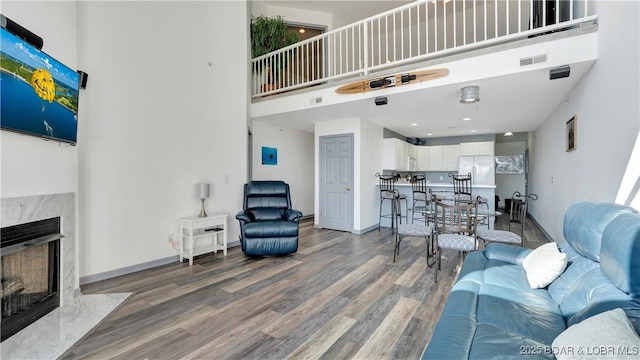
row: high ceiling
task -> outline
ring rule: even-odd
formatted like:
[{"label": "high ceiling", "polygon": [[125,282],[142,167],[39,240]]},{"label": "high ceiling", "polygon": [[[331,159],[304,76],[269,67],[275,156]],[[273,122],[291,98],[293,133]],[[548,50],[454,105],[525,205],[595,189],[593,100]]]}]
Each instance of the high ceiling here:
[{"label": "high ceiling", "polygon": [[[564,48],[535,48],[549,55],[550,63],[545,66],[534,67],[529,72],[516,69],[512,72],[494,71],[492,76],[483,74],[488,68],[495,67],[513,68],[519,59],[512,54],[504,63],[484,63],[475,59],[452,72],[447,78],[452,80],[437,86],[408,85],[403,89],[384,89],[360,95],[343,95],[336,100],[334,92],[336,86],[323,86],[324,90],[308,90],[298,95],[287,94],[262,100],[273,103],[274,112],[255,110],[263,104],[253,104],[253,115],[255,119],[310,132],[314,132],[314,122],[350,118],[362,118],[408,137],[439,137],[490,134],[519,133],[536,130],[559,104],[567,100],[567,95],[595,63],[591,52],[583,59],[565,45]],[[303,1],[264,1],[272,5],[339,14],[350,22],[356,21],[405,4],[410,1]],[[460,103],[460,88],[469,85],[478,85],[480,89],[480,102],[468,105]],[[571,65],[571,75],[566,78],[549,80],[550,66]],[[386,96],[389,104],[382,106],[375,106],[374,96]],[[316,96],[324,98],[322,106],[308,106]],[[561,58],[567,63],[551,64]],[[303,105],[287,108],[288,104],[297,103]],[[514,52],[519,54],[529,49],[523,48]],[[449,67],[444,59],[441,65]],[[280,103],[278,98],[287,99]],[[472,118],[468,122],[462,118]],[[537,40],[537,47],[542,42]]]}]

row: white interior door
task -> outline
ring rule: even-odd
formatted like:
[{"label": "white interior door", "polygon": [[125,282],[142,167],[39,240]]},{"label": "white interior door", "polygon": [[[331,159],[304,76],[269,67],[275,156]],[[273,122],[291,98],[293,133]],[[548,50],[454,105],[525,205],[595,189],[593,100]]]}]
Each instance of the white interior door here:
[{"label": "white interior door", "polygon": [[348,133],[347,135],[327,136],[320,137],[320,214],[319,225],[324,228],[346,231],[353,231],[353,135]]}]

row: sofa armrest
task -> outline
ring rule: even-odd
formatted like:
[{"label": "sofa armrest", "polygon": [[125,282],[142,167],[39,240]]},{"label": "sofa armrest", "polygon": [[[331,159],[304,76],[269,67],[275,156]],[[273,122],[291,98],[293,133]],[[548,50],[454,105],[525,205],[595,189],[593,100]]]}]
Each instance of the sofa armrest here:
[{"label": "sofa armrest", "polygon": [[287,209],[284,213],[284,217],[287,221],[292,222],[298,222],[300,218],[301,218],[303,214],[298,210],[291,209]]},{"label": "sofa armrest", "polygon": [[532,250],[530,249],[520,247],[511,245],[496,243],[489,243],[484,251],[485,257],[490,260],[501,261],[507,263],[519,265],[523,260]]},{"label": "sofa armrest", "polygon": [[238,212],[236,215],[236,219],[240,221],[241,222],[248,223],[246,222],[251,222],[255,221],[255,219],[253,215],[250,211],[246,210],[245,210]]}]

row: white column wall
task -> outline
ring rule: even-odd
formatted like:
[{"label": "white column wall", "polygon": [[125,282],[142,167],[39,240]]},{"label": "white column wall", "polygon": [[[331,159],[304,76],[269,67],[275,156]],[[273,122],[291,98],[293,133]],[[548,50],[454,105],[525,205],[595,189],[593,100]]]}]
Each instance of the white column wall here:
[{"label": "white column wall", "polygon": [[[598,42],[599,54],[597,62],[535,133],[530,141],[530,191],[539,195],[539,200],[530,203],[530,212],[554,241],[563,241],[562,224],[564,214],[570,205],[579,201],[615,201],[640,127],[640,109],[638,103],[640,96],[640,27],[637,20],[640,14],[640,3],[633,1],[598,1],[594,12],[599,16]],[[577,114],[577,150],[565,152],[565,122]]]},{"label": "white column wall", "polygon": [[[382,163],[382,142],[383,128],[360,118],[349,118],[337,120],[315,122],[315,173],[318,174],[315,178],[314,214],[319,214],[319,168],[320,164],[319,149],[319,137],[324,136],[342,134],[354,134],[354,184],[360,184],[354,187],[354,222],[353,231],[357,233],[364,231],[377,224],[378,217],[379,195],[374,187],[376,182],[375,173],[380,171]],[[319,216],[315,216],[314,225],[319,227]]]},{"label": "white column wall", "polygon": [[[281,180],[287,182],[290,186],[292,205],[295,209],[300,210],[305,215],[314,215],[314,181],[315,177],[314,164],[314,134],[285,127],[254,120],[252,124],[252,140],[253,144],[252,155],[253,162],[252,167],[253,180]],[[262,146],[277,148],[278,165],[263,165],[261,161],[262,156]]]},{"label": "white column wall", "polygon": [[88,86],[81,98],[84,113],[81,119],[79,173],[81,238],[85,240],[81,247],[81,276],[93,275],[176,256],[177,252],[167,241],[171,233],[177,241],[177,221],[179,217],[196,215],[201,207],[194,188],[198,182],[211,184],[211,196],[206,202],[207,213],[225,213],[229,215],[229,242],[237,239],[239,231],[234,215],[242,208],[242,194],[247,172],[247,142],[248,6],[245,1],[165,2],[143,1],[139,2],[78,2],[78,28],[79,66],[89,74]]},{"label": "white column wall", "polygon": [[[78,163],[78,151],[83,145],[72,146],[54,141],[48,141],[35,137],[2,130],[0,134],[1,162],[1,198],[61,193],[76,192],[78,187],[77,175]],[[76,32],[76,3],[63,1],[26,2],[21,1],[2,1],[2,14],[44,39],[43,51],[74,70],[77,64]],[[82,123],[82,109],[83,91],[80,95],[79,123]]]},{"label": "white column wall", "polygon": [[[40,138],[2,130],[0,134],[0,198],[13,198],[27,196],[74,193],[73,244],[65,244],[63,251],[73,250],[73,260],[65,259],[63,267],[69,262],[73,262],[73,289],[79,288],[79,257],[78,250],[80,240],[78,214],[78,155],[84,146],[80,141],[76,147],[54,141],[46,141]],[[43,51],[72,69],[77,68],[77,35],[76,18],[77,6],[75,2],[65,1],[2,1],[1,10],[2,14],[39,36],[43,38]],[[82,126],[84,111],[83,101],[85,97],[81,89],[79,104],[79,127]]]}]

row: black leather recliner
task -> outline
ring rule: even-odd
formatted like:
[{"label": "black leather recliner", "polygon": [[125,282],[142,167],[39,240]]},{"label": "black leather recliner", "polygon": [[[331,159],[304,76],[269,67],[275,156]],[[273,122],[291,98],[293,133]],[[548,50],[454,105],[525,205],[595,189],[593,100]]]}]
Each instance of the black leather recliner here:
[{"label": "black leather recliner", "polygon": [[236,216],[240,223],[242,251],[249,257],[273,255],[284,255],[296,252],[298,247],[299,220],[302,216],[301,212],[291,208],[289,185],[282,181],[251,181],[244,185],[244,198],[243,211],[238,212]]}]

